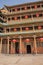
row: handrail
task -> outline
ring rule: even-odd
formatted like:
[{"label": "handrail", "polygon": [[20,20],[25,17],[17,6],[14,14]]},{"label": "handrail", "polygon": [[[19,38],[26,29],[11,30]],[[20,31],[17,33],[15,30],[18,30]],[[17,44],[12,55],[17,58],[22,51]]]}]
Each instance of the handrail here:
[{"label": "handrail", "polygon": [[22,32],[24,31],[20,32],[12,32],[4,33],[0,33],[0,36],[9,36],[14,35],[25,34],[34,34],[39,33],[37,34],[42,33],[43,33],[43,30],[33,30],[35,31],[29,31],[31,32],[27,31]]}]

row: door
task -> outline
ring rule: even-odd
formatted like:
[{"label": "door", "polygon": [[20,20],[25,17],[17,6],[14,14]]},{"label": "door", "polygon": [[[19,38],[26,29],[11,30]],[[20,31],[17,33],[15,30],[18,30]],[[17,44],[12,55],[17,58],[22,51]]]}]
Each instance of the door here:
[{"label": "door", "polygon": [[9,41],[9,54],[11,54],[11,41]]},{"label": "door", "polygon": [[19,52],[19,42],[16,42],[15,45],[15,53],[18,54]]},{"label": "door", "polygon": [[31,53],[31,45],[27,45],[27,53]]}]

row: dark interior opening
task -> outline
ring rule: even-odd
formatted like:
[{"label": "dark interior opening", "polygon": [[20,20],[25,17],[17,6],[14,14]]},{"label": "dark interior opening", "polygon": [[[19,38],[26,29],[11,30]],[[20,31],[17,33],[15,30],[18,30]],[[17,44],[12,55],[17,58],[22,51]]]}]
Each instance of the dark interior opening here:
[{"label": "dark interior opening", "polygon": [[27,45],[27,52],[28,54],[31,53],[31,45]]},{"label": "dark interior opening", "polygon": [[19,52],[19,42],[16,42],[15,45],[15,51],[17,55]]},{"label": "dark interior opening", "polygon": [[9,41],[9,54],[11,54],[11,41]]}]

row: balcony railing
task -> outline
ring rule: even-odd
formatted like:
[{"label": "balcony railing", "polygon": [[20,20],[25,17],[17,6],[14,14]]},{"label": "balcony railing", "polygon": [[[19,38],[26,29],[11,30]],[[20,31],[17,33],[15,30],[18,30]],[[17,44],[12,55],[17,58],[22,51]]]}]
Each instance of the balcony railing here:
[{"label": "balcony railing", "polygon": [[12,21],[12,19],[9,23],[8,21],[9,26],[11,24],[20,24],[31,23],[39,22],[43,22],[43,17],[37,17],[39,18],[35,18],[23,19]]},{"label": "balcony railing", "polygon": [[0,23],[0,26],[9,26],[22,24],[27,24],[36,23],[41,22],[39,23],[43,22],[43,17],[39,17],[39,18],[27,19],[25,19],[21,20],[23,19],[14,21],[11,20],[10,22],[6,23]]},{"label": "balcony railing", "polygon": [[39,8],[33,9],[32,8],[25,10],[15,11],[13,12],[3,13],[8,15],[12,14],[16,14],[26,12],[31,12],[40,11],[41,10],[42,12],[43,8],[43,7]]},{"label": "balcony railing", "polygon": [[5,19],[3,19],[1,16],[0,18],[1,20],[2,18],[3,22],[7,20]]},{"label": "balcony railing", "polygon": [[9,26],[14,25],[18,24],[17,25],[21,24],[25,24],[34,23],[39,23],[37,22],[43,23],[43,17],[38,17],[40,18],[29,19],[25,19],[18,21],[11,21],[7,23],[1,23],[0,21],[0,27],[5,26]]},{"label": "balcony railing", "polygon": [[4,33],[0,33],[0,36],[8,36],[15,35],[24,34],[22,35],[27,34],[34,34],[39,33],[37,34],[42,33],[43,33],[43,30],[35,30],[31,31],[27,31],[17,32],[12,32]]}]

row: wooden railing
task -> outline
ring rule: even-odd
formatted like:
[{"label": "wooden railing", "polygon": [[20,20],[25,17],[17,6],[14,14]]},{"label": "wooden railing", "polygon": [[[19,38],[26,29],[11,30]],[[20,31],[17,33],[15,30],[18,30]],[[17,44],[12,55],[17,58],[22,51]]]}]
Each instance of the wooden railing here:
[{"label": "wooden railing", "polygon": [[27,34],[34,34],[39,33],[37,34],[42,33],[43,33],[43,30],[34,30],[32,31],[28,31],[16,32],[12,32],[4,33],[0,33],[0,36],[6,36],[10,35],[8,36],[13,35],[15,35],[24,34],[22,35]]}]

